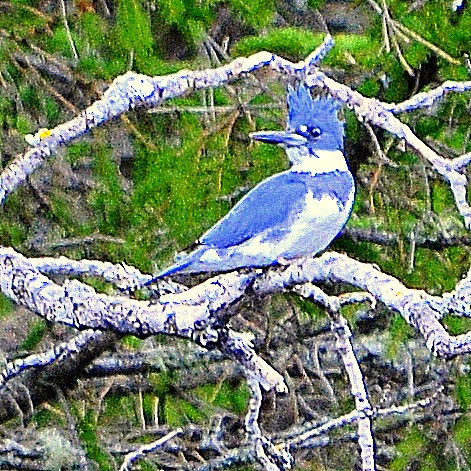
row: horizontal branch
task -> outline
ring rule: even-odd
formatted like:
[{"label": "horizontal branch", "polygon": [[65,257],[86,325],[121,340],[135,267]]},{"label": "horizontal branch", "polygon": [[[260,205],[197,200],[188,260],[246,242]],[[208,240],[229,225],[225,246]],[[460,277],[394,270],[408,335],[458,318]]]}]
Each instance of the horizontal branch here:
[{"label": "horizontal branch", "polygon": [[461,282],[459,292],[446,293],[443,297],[432,296],[421,290],[410,289],[395,278],[382,272],[372,264],[359,262],[345,255],[334,252],[326,252],[321,257],[305,259],[291,265],[284,270],[276,270],[270,271],[255,281],[252,289],[259,294],[264,294],[287,289],[300,284],[331,281],[347,283],[370,293],[388,307],[400,313],[406,321],[419,331],[425,339],[428,347],[437,353],[444,356],[451,356],[471,352],[471,333],[454,336],[449,335],[439,321],[445,310],[452,306],[456,305],[456,296],[460,297],[459,302],[462,310],[471,305],[471,280],[467,278]]},{"label": "horizontal branch", "polygon": [[154,302],[140,301],[120,296],[113,297],[98,293],[91,287],[76,280],[67,281],[62,285],[53,282],[30,263],[27,258],[10,248],[0,248],[0,286],[2,292],[16,302],[26,307],[49,321],[62,323],[78,329],[112,330],[119,333],[145,337],[161,333],[189,338],[204,346],[216,342],[224,352],[236,360],[254,376],[265,389],[287,390],[283,378],[260,357],[256,354],[251,345],[244,337],[228,329],[222,333],[213,329],[205,330],[216,320],[215,316],[217,312],[234,303],[241,298],[258,274],[254,273],[244,275],[234,272],[213,278],[185,292],[164,295]]},{"label": "horizontal branch", "polygon": [[214,69],[206,69],[198,71],[184,70],[169,75],[152,77],[132,72],[128,72],[114,80],[101,99],[97,100],[77,117],[50,130],[41,130],[35,137],[37,145],[18,157],[5,168],[0,177],[0,202],[48,159],[56,148],[81,136],[98,126],[136,108],[152,108],[171,98],[179,97],[191,91],[215,88],[239,78],[266,66],[285,74],[297,74],[312,69],[333,45],[333,39],[328,35],[323,44],[303,61],[293,63],[264,50],[246,58],[238,58],[227,64]]},{"label": "horizontal branch", "polygon": [[[339,83],[318,70],[305,78],[307,85],[312,87],[317,86],[324,88],[334,97],[353,108],[358,117],[362,120],[386,130],[401,139],[405,140],[408,145],[414,149],[433,166],[433,168],[449,182],[452,190],[457,208],[464,220],[466,227],[471,230],[471,208],[468,203],[466,194],[468,184],[467,177],[461,172],[462,166],[469,163],[469,159],[458,158],[453,160],[447,159],[441,156],[415,135],[408,125],[400,121],[392,112],[389,105],[376,99],[365,97],[358,92],[343,84]],[[471,82],[463,82],[460,91],[471,89]],[[425,100],[422,95],[421,101]]]}]

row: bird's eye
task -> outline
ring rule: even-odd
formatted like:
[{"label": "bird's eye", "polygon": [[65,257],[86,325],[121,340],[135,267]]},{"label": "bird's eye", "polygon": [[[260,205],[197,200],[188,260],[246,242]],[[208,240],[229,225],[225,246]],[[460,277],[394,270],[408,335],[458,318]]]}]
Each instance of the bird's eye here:
[{"label": "bird's eye", "polygon": [[300,125],[298,129],[298,132],[302,135],[306,135],[306,134],[308,131],[308,127],[305,125]]},{"label": "bird's eye", "polygon": [[314,139],[318,139],[322,133],[320,129],[317,127],[304,125],[300,125],[296,130],[296,132],[304,137]]}]

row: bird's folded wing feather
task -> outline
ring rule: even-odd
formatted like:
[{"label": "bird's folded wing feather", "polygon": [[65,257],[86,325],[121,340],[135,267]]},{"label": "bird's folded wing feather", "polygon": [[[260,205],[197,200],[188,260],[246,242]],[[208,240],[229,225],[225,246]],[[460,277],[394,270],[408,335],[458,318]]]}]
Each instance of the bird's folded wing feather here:
[{"label": "bird's folded wing feather", "polygon": [[286,223],[290,214],[301,210],[307,190],[305,179],[290,171],[286,171],[275,175],[261,182],[238,202],[229,213],[199,239],[197,243],[218,248],[226,248],[230,246],[238,245],[251,238],[271,229],[278,231],[288,230]]}]

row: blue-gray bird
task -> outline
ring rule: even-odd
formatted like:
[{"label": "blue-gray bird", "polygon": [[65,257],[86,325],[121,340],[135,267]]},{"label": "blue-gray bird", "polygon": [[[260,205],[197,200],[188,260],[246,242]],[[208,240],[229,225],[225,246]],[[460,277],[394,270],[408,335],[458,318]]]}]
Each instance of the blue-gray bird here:
[{"label": "blue-gray bird", "polygon": [[256,132],[251,134],[252,139],[277,144],[284,148],[292,165],[289,169],[265,179],[248,193],[218,222],[199,239],[195,250],[155,276],[148,284],[155,280],[169,275],[208,272],[223,272],[245,267],[266,267],[301,257],[312,256],[326,248],[346,224],[352,209],[355,190],[353,177],[348,167],[343,151],[344,126],[338,117],[338,103],[331,98],[312,98],[309,88],[301,84],[295,89],[288,87],[288,105],[287,131]]}]

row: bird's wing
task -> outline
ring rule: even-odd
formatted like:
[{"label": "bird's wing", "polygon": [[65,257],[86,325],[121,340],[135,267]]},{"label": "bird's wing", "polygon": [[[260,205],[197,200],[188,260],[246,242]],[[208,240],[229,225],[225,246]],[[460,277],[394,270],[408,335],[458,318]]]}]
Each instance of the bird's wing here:
[{"label": "bird's wing", "polygon": [[271,228],[279,231],[287,230],[285,224],[290,214],[294,211],[300,210],[307,190],[305,179],[301,175],[286,171],[275,175],[261,182],[239,201],[230,212],[210,229],[199,239],[197,243],[218,248],[225,248],[239,244]]}]

